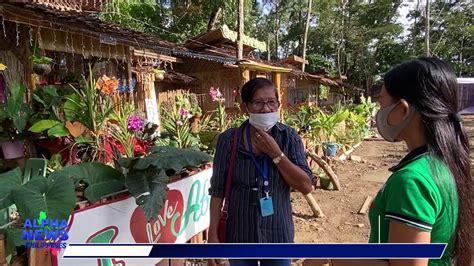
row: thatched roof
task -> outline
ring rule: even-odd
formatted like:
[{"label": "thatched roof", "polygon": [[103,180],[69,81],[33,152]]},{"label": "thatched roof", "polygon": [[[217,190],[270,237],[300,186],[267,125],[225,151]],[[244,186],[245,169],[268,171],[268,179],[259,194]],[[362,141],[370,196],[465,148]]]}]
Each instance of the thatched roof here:
[{"label": "thatched roof", "polygon": [[2,17],[6,20],[34,26],[40,26],[44,28],[49,28],[60,31],[69,31],[100,39],[105,36],[109,39],[121,44],[138,48],[139,49],[147,49],[161,54],[187,57],[222,62],[228,62],[227,58],[220,56],[205,54],[190,50],[183,46],[167,41],[158,38],[149,34],[132,30],[115,24],[103,21],[98,17],[96,12],[80,12],[76,10],[61,10],[49,7],[41,4],[30,2],[2,2],[0,4]]}]

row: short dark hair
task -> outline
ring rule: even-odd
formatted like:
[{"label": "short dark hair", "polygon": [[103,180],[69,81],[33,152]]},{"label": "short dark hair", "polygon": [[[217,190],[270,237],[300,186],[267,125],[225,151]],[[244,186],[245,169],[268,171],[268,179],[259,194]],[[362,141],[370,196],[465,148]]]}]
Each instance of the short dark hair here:
[{"label": "short dark hair", "polygon": [[243,87],[242,86],[241,95],[242,101],[243,103],[247,103],[251,102],[256,91],[262,88],[271,87],[275,89],[275,94],[278,101],[278,94],[275,86],[272,81],[269,80],[265,78],[254,78],[245,83]]}]

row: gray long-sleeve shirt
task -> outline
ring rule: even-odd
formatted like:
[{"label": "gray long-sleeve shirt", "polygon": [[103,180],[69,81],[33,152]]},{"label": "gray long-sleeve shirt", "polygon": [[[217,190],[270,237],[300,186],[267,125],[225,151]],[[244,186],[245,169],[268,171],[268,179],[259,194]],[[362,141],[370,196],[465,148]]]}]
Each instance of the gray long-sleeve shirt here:
[{"label": "gray long-sleeve shirt", "polygon": [[[251,187],[258,187],[258,200],[264,196],[262,178],[243,142],[245,138],[241,137],[235,165],[229,204],[229,216],[227,228],[227,240],[231,243],[292,243],[294,239],[294,229],[290,197],[290,188],[271,160],[268,164],[269,185],[270,195],[272,197],[274,214],[263,218],[260,211],[260,204],[251,204]],[[302,169],[308,174],[308,178],[311,178],[312,174],[307,162],[304,148],[301,139],[294,129],[278,122],[271,130],[270,133],[276,141],[280,148],[291,161]],[[216,152],[213,164],[213,172],[209,194],[214,197],[223,198],[225,191],[226,173],[232,147],[234,129],[229,129],[221,134],[218,139]],[[241,125],[241,131],[245,134],[249,127],[248,120]],[[257,161],[261,162],[263,155],[257,156]]]}]

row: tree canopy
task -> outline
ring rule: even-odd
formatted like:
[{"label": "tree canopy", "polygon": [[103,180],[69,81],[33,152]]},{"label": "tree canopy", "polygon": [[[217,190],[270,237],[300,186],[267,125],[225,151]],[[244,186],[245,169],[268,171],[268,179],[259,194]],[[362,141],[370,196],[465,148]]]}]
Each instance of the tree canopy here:
[{"label": "tree canopy", "polygon": [[[344,75],[348,77],[348,83],[367,89],[392,66],[408,59],[423,56],[425,51],[426,16],[424,10],[426,1],[417,0],[406,18],[401,18],[400,9],[405,5],[403,1],[383,0],[354,1],[344,0],[313,0],[307,46],[307,59],[311,64],[305,69],[310,72],[324,69],[333,75]],[[225,25],[232,29],[237,28],[237,0],[216,0],[212,1],[198,0],[113,0],[103,9],[102,18],[137,30],[153,34],[163,39],[179,43],[203,33],[210,29]],[[245,34],[268,43],[271,59],[278,60],[292,54],[301,55],[307,10],[307,0],[245,0]],[[449,62],[460,76],[473,76],[474,68],[472,64],[474,27],[473,22],[474,5],[472,1],[435,1],[431,4],[430,27],[430,42],[431,54]],[[269,54],[263,53],[261,58],[267,58]],[[401,19],[409,23],[402,26]]]}]

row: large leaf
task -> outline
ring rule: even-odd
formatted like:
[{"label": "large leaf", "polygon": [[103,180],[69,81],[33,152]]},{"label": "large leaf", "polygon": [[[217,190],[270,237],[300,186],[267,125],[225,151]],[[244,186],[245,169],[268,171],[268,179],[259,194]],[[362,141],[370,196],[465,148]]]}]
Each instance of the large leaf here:
[{"label": "large leaf", "polygon": [[0,209],[6,208],[7,207],[13,204],[13,200],[11,197],[11,192],[22,185],[22,173],[20,168],[19,167],[12,170],[11,171],[1,174],[0,175]]},{"label": "large leaf", "polygon": [[122,173],[111,167],[97,162],[91,162],[68,166],[60,170],[54,172],[52,176],[60,175],[61,176],[66,176],[72,178],[75,182],[80,181],[85,181],[88,185],[85,191],[85,196],[89,201],[94,202],[105,196],[112,194],[123,189],[124,187],[124,177]]},{"label": "large leaf", "polygon": [[69,216],[75,205],[76,199],[74,184],[71,179],[57,174],[55,177],[32,179],[24,185],[13,190],[12,195],[14,201],[22,218],[37,219],[41,211],[45,211],[49,219],[68,219]]},{"label": "large leaf", "polygon": [[134,169],[146,169],[151,166],[153,166],[158,169],[168,170],[172,169],[176,172],[180,171],[189,166],[193,166],[196,167],[204,163],[212,161],[212,157],[206,153],[190,149],[182,149],[173,147],[163,146],[153,147],[150,149],[151,153],[150,155],[144,158],[138,159],[134,165]]},{"label": "large leaf", "polygon": [[80,96],[77,94],[73,94],[69,96],[68,96],[66,101],[64,105],[64,110],[65,116],[68,121],[75,121],[78,113],[78,111],[80,108]]},{"label": "large leaf", "polygon": [[49,129],[61,123],[60,121],[54,120],[44,119],[46,120],[41,120],[37,122],[32,126],[28,130],[35,133],[39,133]]},{"label": "large leaf", "polygon": [[63,137],[71,135],[63,123],[59,123],[49,129],[47,133],[48,133],[49,136],[56,137]]},{"label": "large leaf", "polygon": [[6,230],[6,251],[5,249],[6,254],[5,255],[7,259],[7,262],[10,263],[11,257],[15,247],[21,246],[25,244],[26,241],[22,239],[22,230],[18,228],[9,228],[7,229]]},{"label": "large leaf", "polygon": [[153,168],[148,170],[133,170],[127,175],[126,182],[127,188],[136,200],[136,204],[141,207],[148,221],[154,220],[161,209],[166,197],[168,177],[163,171],[154,171]]}]

